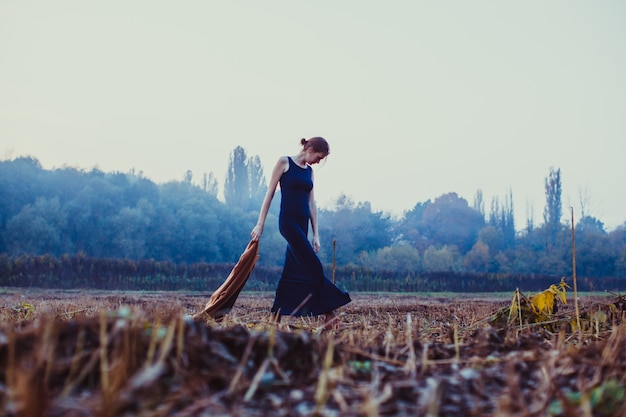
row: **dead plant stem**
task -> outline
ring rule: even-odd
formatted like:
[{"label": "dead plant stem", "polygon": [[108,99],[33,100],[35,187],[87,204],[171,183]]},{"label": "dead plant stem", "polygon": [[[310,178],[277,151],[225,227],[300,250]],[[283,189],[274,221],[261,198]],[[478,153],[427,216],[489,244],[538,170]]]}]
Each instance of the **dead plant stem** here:
[{"label": "dead plant stem", "polygon": [[574,293],[574,299],[575,309],[576,315],[577,325],[579,336],[582,340],[582,330],[580,320],[580,316],[578,300],[577,286],[576,265],[575,235],[575,233],[573,207],[570,207],[571,215],[571,229],[572,251],[572,270]]}]

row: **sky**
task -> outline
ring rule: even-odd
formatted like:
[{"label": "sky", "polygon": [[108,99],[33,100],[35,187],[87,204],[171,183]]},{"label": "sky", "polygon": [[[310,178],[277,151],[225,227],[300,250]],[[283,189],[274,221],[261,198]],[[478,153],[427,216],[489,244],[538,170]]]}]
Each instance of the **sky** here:
[{"label": "sky", "polygon": [[12,1],[0,1],[0,160],[32,155],[48,170],[68,166],[88,170],[138,172],[158,183],[181,180],[188,169],[198,184],[205,172],[214,174],[222,191],[231,150],[241,145],[249,156],[259,156],[267,178],[279,156],[297,154],[301,137],[324,136],[332,149],[327,161],[315,169],[315,193],[319,208],[330,208],[342,193],[357,203],[369,202],[374,210],[398,216],[420,203],[453,191],[473,205],[476,192],[481,189],[487,213],[492,201],[512,194],[517,228],[523,228],[529,218],[541,225],[545,203],[544,183],[552,167],[561,171],[564,220],[586,214],[600,219],[608,231],[626,222],[626,2],[561,0],[541,1],[380,1],[360,0],[280,1],[202,0]]}]

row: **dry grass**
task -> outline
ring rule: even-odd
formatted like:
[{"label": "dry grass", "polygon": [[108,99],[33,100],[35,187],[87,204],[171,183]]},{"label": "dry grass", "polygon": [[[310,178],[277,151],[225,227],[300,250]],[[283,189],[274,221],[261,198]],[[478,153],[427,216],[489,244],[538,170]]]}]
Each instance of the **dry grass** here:
[{"label": "dry grass", "polygon": [[[399,295],[353,295],[353,302],[341,310],[337,329],[326,331],[320,318],[285,318],[276,324],[269,315],[272,294],[242,294],[230,314],[220,321],[195,322],[186,318],[203,307],[210,294],[150,293],[14,292],[0,293],[0,414],[11,416],[200,416],[204,415],[267,416],[385,416],[605,416],[624,415],[624,390],[626,374],[626,328],[622,303],[606,320],[592,320],[581,336],[564,325],[548,328],[533,326],[511,329],[489,326],[494,313],[509,305],[511,300],[480,298],[433,298]],[[591,318],[614,300],[580,300]],[[566,307],[561,315],[572,314]]]}]

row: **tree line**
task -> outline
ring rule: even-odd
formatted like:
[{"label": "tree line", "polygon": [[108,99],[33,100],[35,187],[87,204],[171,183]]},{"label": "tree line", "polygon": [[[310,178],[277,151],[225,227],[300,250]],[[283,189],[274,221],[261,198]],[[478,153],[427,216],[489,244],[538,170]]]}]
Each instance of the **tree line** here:
[{"label": "tree line", "polygon": [[[189,170],[180,181],[157,184],[137,172],[107,172],[66,167],[47,170],[33,157],[24,157],[0,161],[0,254],[12,259],[24,255],[75,256],[105,259],[147,260],[177,264],[210,263],[234,263],[246,246],[267,186],[259,157],[249,157],[243,148],[237,147],[231,153],[224,188],[224,201],[218,199],[218,185],[213,174],[205,174],[197,184]],[[486,209],[480,189],[471,203],[454,193],[446,193],[432,200],[419,201],[399,218],[372,209],[369,202],[356,202],[342,193],[331,207],[319,209],[319,227],[323,241],[319,255],[326,266],[334,261],[338,267],[394,274],[399,277],[414,274],[487,274],[561,277],[572,275],[572,229],[562,208],[560,169],[550,168],[544,183],[546,199],[542,224],[536,225],[529,221],[522,228],[516,227],[512,191],[502,199],[494,198]],[[577,274],[584,278],[626,277],[626,223],[608,233],[599,219],[583,214],[574,226]],[[277,222],[279,199],[274,199],[261,241],[258,267],[279,268],[283,263],[286,244],[278,231]]]}]

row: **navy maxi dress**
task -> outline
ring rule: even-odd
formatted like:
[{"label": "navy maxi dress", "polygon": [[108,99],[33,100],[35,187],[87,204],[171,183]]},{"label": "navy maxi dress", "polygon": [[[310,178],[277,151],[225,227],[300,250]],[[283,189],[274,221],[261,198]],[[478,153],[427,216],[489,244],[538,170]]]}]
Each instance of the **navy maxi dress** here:
[{"label": "navy maxi dress", "polygon": [[329,280],[325,277],[321,263],[308,239],[308,233],[310,217],[309,200],[309,194],[313,187],[312,170],[310,166],[303,168],[298,165],[289,157],[289,168],[282,176],[280,180],[281,200],[279,220],[279,230],[282,236],[287,240],[286,259],[271,311],[283,315],[319,315],[327,313],[350,302],[350,296],[338,288]]}]

